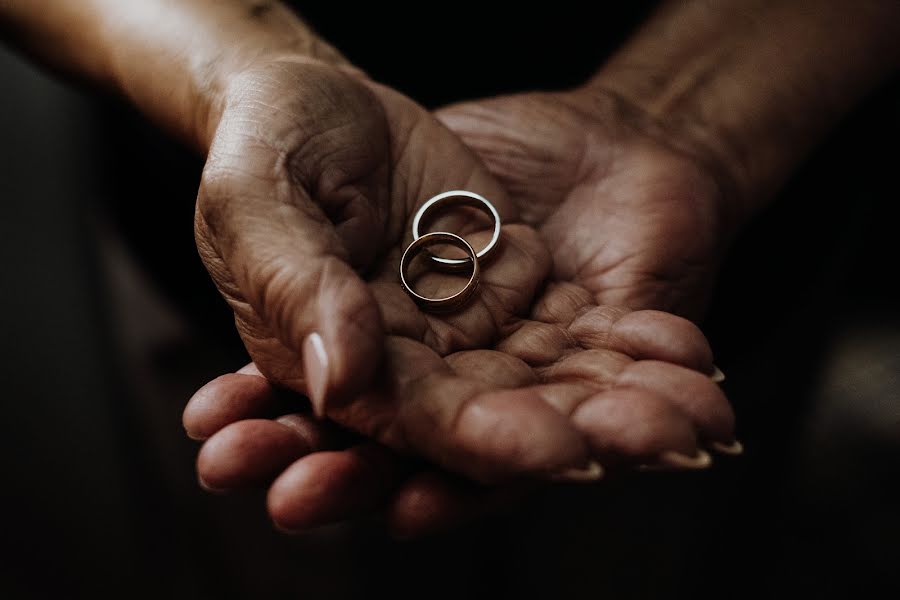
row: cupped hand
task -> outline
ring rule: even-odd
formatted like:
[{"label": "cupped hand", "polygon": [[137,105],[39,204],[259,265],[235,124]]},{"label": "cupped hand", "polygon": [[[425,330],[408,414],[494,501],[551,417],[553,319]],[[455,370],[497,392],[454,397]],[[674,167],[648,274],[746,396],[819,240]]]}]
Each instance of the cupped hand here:
[{"label": "cupped hand", "polygon": [[[489,346],[513,317],[526,314],[534,294],[549,268],[549,257],[535,230],[517,223],[515,209],[475,156],[425,111],[397,93],[336,68],[306,61],[268,62],[235,77],[227,91],[220,123],[213,139],[198,201],[196,236],[202,259],[233,310],[239,333],[262,374],[278,384],[308,395],[319,413],[396,450],[422,456],[476,479],[523,473],[551,473],[587,462],[587,447],[573,424],[528,390],[506,388],[457,373],[444,357],[461,350]],[[439,318],[420,311],[398,284],[397,262],[409,239],[410,216],[429,196],[456,187],[473,189],[492,199],[504,219],[503,242],[489,268],[485,268],[477,297],[461,312]],[[446,295],[463,285],[465,276],[432,272],[417,282],[423,294]],[[469,237],[477,245],[480,231]]]},{"label": "cupped hand", "polygon": [[[610,465],[623,459],[643,462],[695,454],[701,440],[732,440],[732,416],[724,397],[702,372],[712,372],[711,355],[701,333],[689,322],[660,312],[635,312],[598,305],[595,293],[562,277],[540,292],[548,273],[559,273],[536,230],[519,223],[518,211],[478,158],[421,108],[392,90],[322,65],[282,60],[241,74],[228,91],[198,200],[197,237],[202,258],[234,311],[238,330],[262,373],[277,384],[308,395],[316,407],[340,424],[400,453],[416,455],[480,482],[520,477],[597,476],[591,458]],[[409,241],[409,216],[432,194],[455,188],[471,189],[491,198],[504,218],[503,241],[474,301],[458,313],[439,317],[420,312],[397,284],[398,255]],[[293,528],[306,522],[297,513],[300,482],[310,482],[309,462],[321,453],[294,461],[307,452],[323,448],[284,441],[297,429],[282,421],[241,420],[222,428],[221,412],[197,410],[197,398],[186,411],[186,425],[196,438],[216,434],[201,453],[201,475],[210,487],[228,487],[253,478],[265,483],[278,476],[270,491],[270,510],[279,524]],[[429,295],[441,295],[460,288],[463,277],[434,272],[418,282]],[[475,247],[487,240],[489,227],[475,220],[456,223]]]},{"label": "cupped hand", "polygon": [[727,170],[715,162],[699,141],[700,137],[672,133],[686,129],[669,125],[597,86],[587,86],[572,91],[552,93],[527,93],[458,104],[440,110],[437,116],[475,151],[506,190],[524,222],[537,228],[553,253],[553,280],[570,282],[590,292],[596,303],[666,311],[696,319],[702,315],[717,269],[741,219],[740,205],[729,194],[732,188]]}]

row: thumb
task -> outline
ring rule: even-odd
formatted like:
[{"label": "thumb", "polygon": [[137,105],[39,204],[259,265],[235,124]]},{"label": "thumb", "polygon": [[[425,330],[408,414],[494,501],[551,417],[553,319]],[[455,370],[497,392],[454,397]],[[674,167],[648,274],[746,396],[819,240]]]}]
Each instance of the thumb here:
[{"label": "thumb", "polygon": [[[370,224],[370,235],[358,237],[355,226],[347,229],[354,238],[351,245],[324,212],[299,185],[261,185],[259,178],[207,168],[197,205],[195,227],[198,249],[218,288],[233,309],[238,329],[253,359],[268,378],[308,396],[318,414],[323,415],[327,407],[361,391],[371,381],[383,351],[383,328],[380,310],[368,286],[351,266],[357,253],[375,257],[380,239],[377,217],[362,218]],[[355,213],[366,212],[371,201],[357,192]]]}]

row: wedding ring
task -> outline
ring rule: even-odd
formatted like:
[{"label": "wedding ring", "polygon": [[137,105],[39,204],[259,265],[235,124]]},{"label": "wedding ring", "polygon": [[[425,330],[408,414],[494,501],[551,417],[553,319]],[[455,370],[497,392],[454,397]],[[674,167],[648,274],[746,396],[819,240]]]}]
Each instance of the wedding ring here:
[{"label": "wedding ring", "polygon": [[[500,238],[501,222],[499,214],[495,207],[484,197],[472,192],[461,190],[454,190],[437,195],[425,202],[415,215],[412,226],[414,240],[420,239],[420,223],[429,212],[445,207],[456,206],[466,206],[480,209],[492,218],[494,225],[492,237],[488,244],[475,255],[477,259],[486,260],[489,255],[496,247]],[[439,257],[429,253],[431,260],[438,264],[443,270],[456,271],[466,269],[472,260],[468,258],[458,259]]]},{"label": "wedding ring", "polygon": [[[451,312],[466,303],[476,290],[480,277],[480,268],[478,258],[472,246],[461,237],[452,233],[442,232],[432,232],[415,239],[407,248],[402,256],[400,264],[400,276],[402,286],[420,308],[432,312]],[[468,258],[462,260],[463,264],[472,264],[472,273],[468,281],[461,290],[450,296],[442,298],[429,298],[416,293],[407,280],[407,272],[413,259],[427,247],[444,243],[452,245],[464,250],[468,254]]]}]

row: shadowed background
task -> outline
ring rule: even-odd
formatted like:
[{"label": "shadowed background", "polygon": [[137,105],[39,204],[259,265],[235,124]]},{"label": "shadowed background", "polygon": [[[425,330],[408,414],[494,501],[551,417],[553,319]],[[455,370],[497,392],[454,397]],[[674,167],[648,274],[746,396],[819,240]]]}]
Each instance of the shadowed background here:
[{"label": "shadowed background", "polygon": [[[375,521],[332,527],[292,539],[273,532],[264,514],[262,493],[220,497],[204,494],[196,484],[193,461],[198,445],[184,437],[179,415],[190,393],[209,379],[246,362],[228,313],[195,254],[192,233],[193,204],[202,161],[169,141],[117,102],[64,87],[7,52],[0,52],[0,323],[5,417],[0,422],[0,503],[0,598],[129,596],[178,598],[365,597],[493,598],[498,597],[712,598],[845,597],[884,585],[896,596],[900,511],[900,289],[897,284],[898,156],[895,141],[900,133],[900,86],[896,81],[873,96],[838,128],[785,189],[778,202],[749,228],[728,261],[706,324],[749,452],[741,459],[724,459],[709,473],[635,476],[590,487],[550,488],[507,512],[445,536],[404,544],[389,541]],[[323,34],[370,74],[430,106],[502,92],[573,85],[589,74],[647,12],[646,2],[602,8],[602,19],[532,14],[513,20],[459,10],[411,25],[386,14],[382,6],[356,8],[352,24],[322,6],[304,12]]]}]

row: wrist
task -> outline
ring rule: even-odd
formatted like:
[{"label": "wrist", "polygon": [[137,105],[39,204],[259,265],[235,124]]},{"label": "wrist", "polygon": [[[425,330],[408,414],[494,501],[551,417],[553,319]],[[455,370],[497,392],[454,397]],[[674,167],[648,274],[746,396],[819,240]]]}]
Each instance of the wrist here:
[{"label": "wrist", "polygon": [[285,59],[304,60],[351,68],[345,58],[335,49],[323,41],[291,11],[279,2],[186,0],[133,0],[124,11],[117,0],[91,0],[97,16],[92,23],[105,71],[103,77],[144,112],[175,134],[205,153],[220,118],[232,82],[239,74],[268,61]]},{"label": "wrist", "polygon": [[584,86],[616,96],[650,120],[677,144],[703,157],[733,185],[731,201],[737,214],[746,219],[771,199],[804,156],[850,108],[896,69],[900,56],[899,4],[888,0],[863,0],[852,8],[841,0],[800,0],[782,3],[759,0],[737,0],[728,10],[710,11],[707,2],[669,2]]},{"label": "wrist", "polygon": [[191,78],[191,95],[193,108],[190,129],[198,147],[205,151],[210,145],[225,111],[241,93],[242,87],[254,79],[250,73],[259,73],[265,66],[277,63],[326,67],[359,77],[366,77],[363,72],[352,65],[323,42],[316,42],[314,49],[307,46],[280,46],[265,45],[244,48],[241,52],[222,57],[213,64],[198,66]]}]

